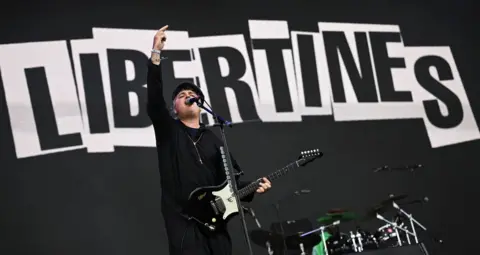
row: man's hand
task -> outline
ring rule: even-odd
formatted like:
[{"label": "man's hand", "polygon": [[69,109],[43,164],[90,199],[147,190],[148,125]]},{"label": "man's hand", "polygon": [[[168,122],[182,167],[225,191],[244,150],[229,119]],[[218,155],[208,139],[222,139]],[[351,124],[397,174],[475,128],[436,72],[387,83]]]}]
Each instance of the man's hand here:
[{"label": "man's hand", "polygon": [[262,177],[262,183],[261,181],[260,186],[256,191],[258,193],[263,193],[267,191],[267,190],[271,188],[271,183],[268,179],[264,177],[263,179]]},{"label": "man's hand", "polygon": [[[154,37],[153,45],[153,49],[156,50],[161,51],[164,47],[165,43],[167,39],[165,32],[168,28],[168,25],[166,25],[158,30]],[[160,54],[153,52],[152,52],[151,56],[151,60],[153,64],[159,65],[160,61]]]}]

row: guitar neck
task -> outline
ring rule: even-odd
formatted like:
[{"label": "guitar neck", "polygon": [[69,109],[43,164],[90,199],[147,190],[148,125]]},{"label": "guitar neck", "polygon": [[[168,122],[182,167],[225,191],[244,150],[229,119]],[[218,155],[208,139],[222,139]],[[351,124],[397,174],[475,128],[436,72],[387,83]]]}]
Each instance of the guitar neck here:
[{"label": "guitar neck", "polygon": [[[270,174],[266,177],[269,181],[272,181],[282,176],[299,167],[298,162],[299,161],[295,161],[284,167]],[[249,195],[254,192],[259,188],[259,184],[262,180],[258,180],[251,183],[245,187],[239,190],[239,195],[240,199],[241,199]]]}]

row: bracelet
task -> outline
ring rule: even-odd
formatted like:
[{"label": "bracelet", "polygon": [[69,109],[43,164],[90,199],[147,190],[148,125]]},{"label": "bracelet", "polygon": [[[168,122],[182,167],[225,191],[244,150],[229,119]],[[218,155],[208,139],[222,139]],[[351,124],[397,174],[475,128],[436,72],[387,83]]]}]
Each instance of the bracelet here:
[{"label": "bracelet", "polygon": [[152,53],[161,54],[161,51],[160,50],[152,49],[151,51]]}]

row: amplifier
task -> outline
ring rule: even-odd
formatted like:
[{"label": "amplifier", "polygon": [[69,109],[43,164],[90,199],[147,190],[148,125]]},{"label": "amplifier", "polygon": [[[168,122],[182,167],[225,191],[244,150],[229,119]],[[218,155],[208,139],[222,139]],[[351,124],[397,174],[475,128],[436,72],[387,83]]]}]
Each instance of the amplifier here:
[{"label": "amplifier", "polygon": [[349,255],[357,254],[374,255],[429,255],[423,243],[418,244],[396,247],[388,248],[376,250],[362,252],[360,253],[349,253]]}]

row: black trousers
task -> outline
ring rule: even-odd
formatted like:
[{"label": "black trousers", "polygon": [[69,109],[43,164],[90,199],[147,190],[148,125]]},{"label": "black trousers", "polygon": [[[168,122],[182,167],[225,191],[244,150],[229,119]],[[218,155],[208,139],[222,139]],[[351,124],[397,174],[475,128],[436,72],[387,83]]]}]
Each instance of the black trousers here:
[{"label": "black trousers", "polygon": [[178,228],[174,231],[184,231],[179,245],[178,240],[175,244],[170,239],[169,245],[170,255],[232,255],[232,246],[231,239],[226,229],[213,232],[206,230],[194,222],[188,222],[184,229]]}]

